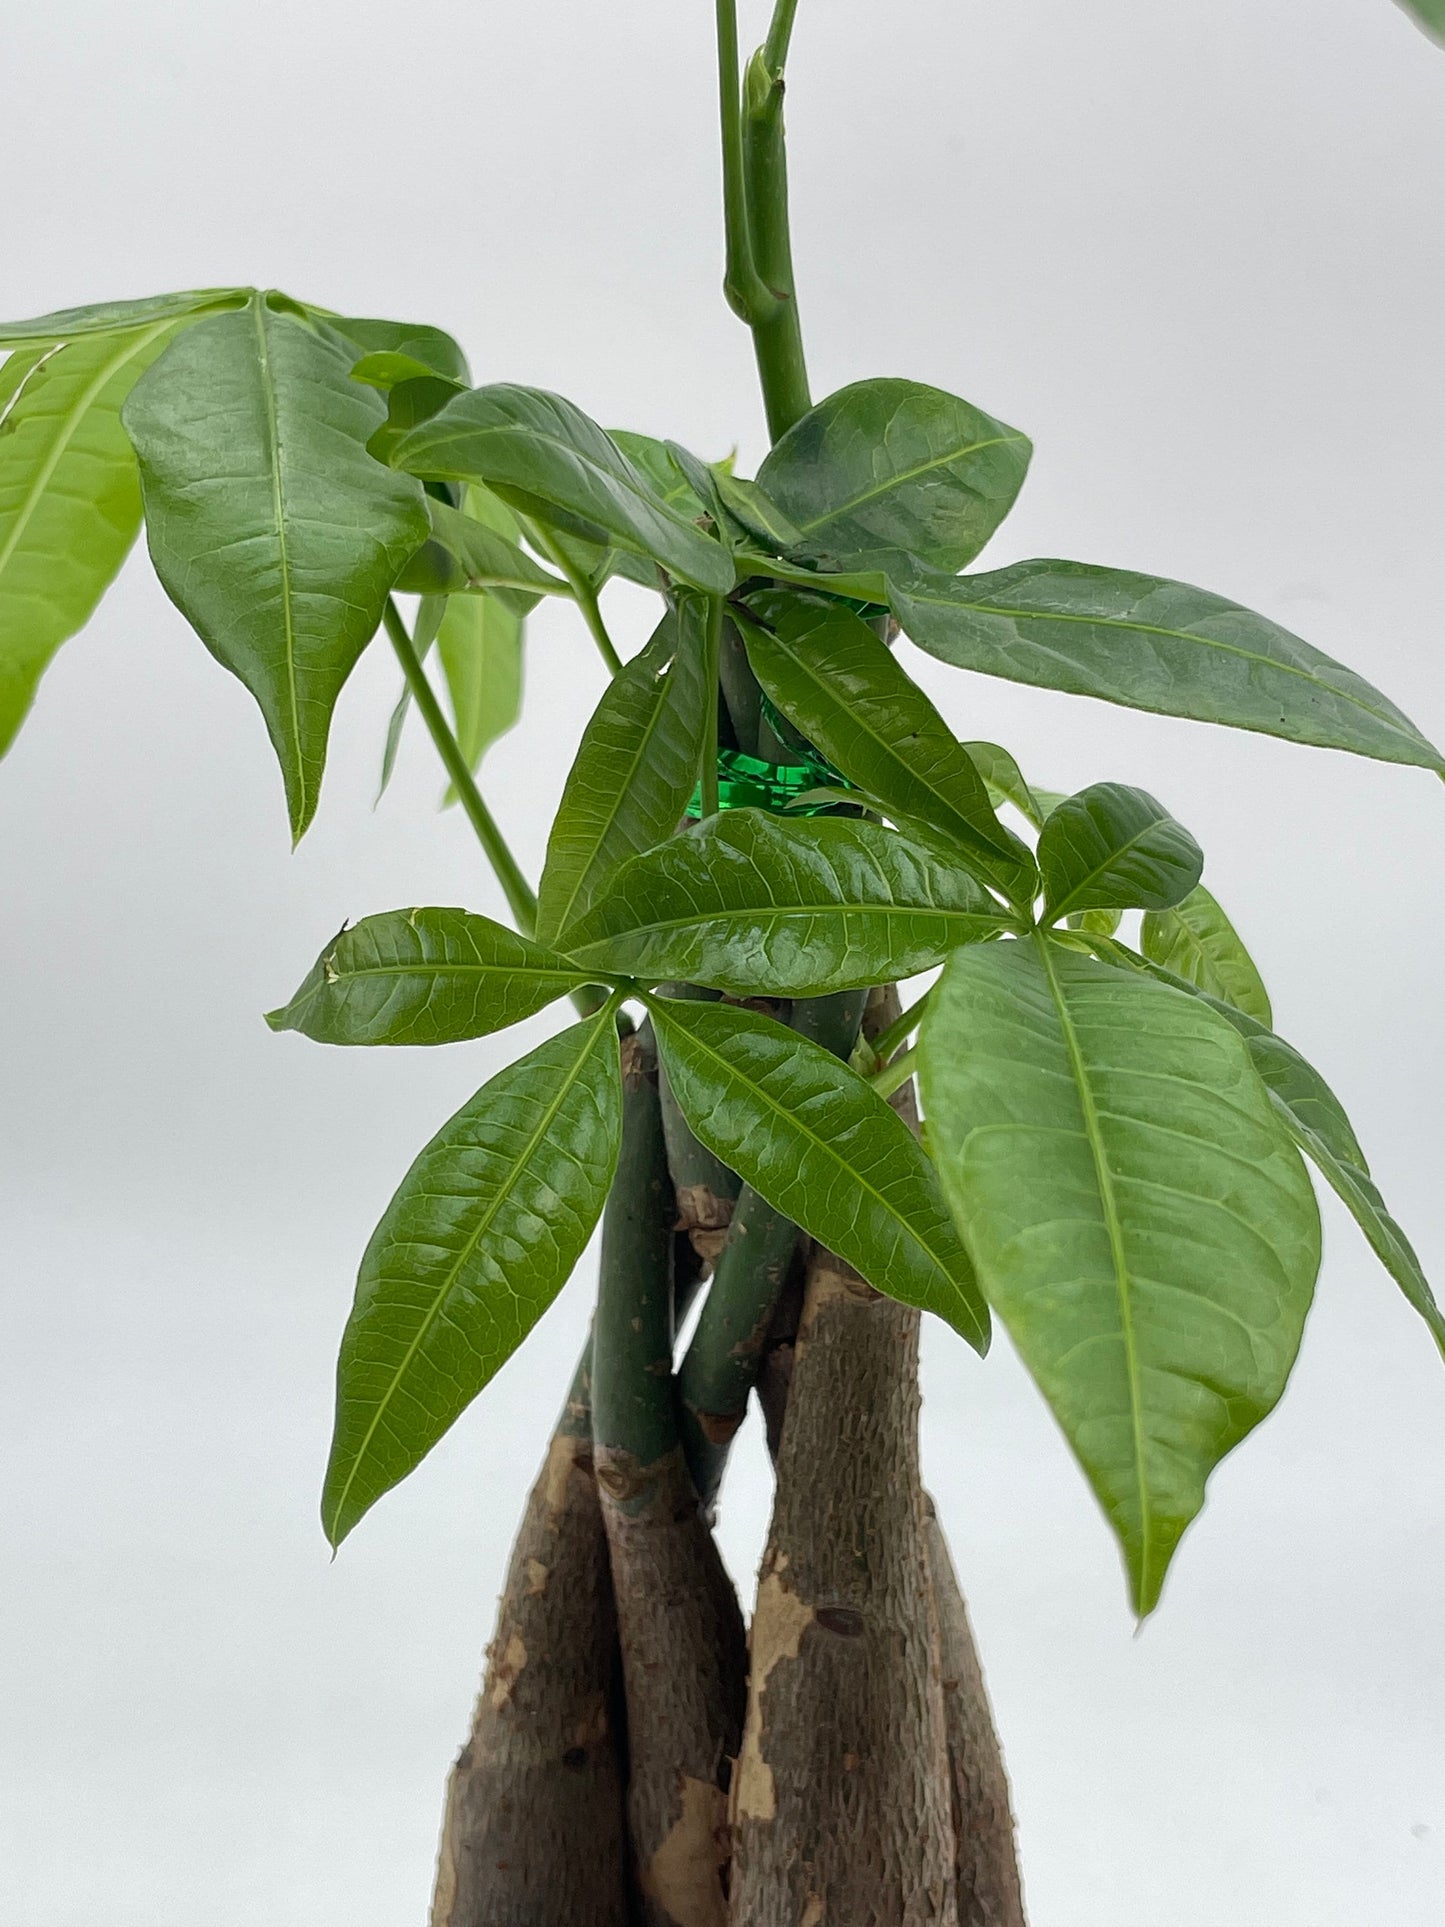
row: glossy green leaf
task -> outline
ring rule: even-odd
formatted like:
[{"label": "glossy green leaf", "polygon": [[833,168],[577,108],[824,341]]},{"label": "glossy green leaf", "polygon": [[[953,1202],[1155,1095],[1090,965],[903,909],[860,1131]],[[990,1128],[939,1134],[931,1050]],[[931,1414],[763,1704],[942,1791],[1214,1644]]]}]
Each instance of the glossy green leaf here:
[{"label": "glossy green leaf", "polygon": [[964,741],[963,747],[983,778],[991,801],[997,808],[1006,803],[1012,804],[1035,830],[1041,829],[1047,813],[1025,778],[1012,754],[998,745],[984,741]]},{"label": "glossy green leaf", "polygon": [[440,376],[466,386],[471,381],[466,356],[452,336],[435,326],[369,318],[331,317],[329,326],[355,344],[362,358],[352,369],[353,378],[385,389],[401,381],[429,376]]},{"label": "glossy green leaf", "polygon": [[318,1042],[336,1045],[436,1045],[480,1037],[515,1024],[589,981],[565,960],[487,918],[460,909],[420,908],[371,916],[342,931],[325,950],[289,1003],[266,1017],[273,1031],[294,1030]]},{"label": "glossy green leaf", "polygon": [[614,1010],[610,1007],[547,1042],[493,1078],[444,1126],[411,1167],[368,1244],[340,1352],[335,1430],[321,1509],[327,1537],[338,1546],[373,1503],[414,1469],[521,1343],[567,1279],[596,1225],[615,1166],[620,1132],[621,1092]]},{"label": "glossy green leaf", "polygon": [[1296,1050],[1257,1019],[1165,967],[1116,943],[1100,947],[1105,960],[1145,972],[1203,1000],[1242,1035],[1253,1063],[1287,1129],[1354,1216],[1365,1237],[1412,1307],[1422,1317],[1445,1356],[1445,1320],[1410,1241],[1386,1208],[1344,1108],[1322,1075]]},{"label": "glossy green leaf", "polygon": [[[405,592],[451,595],[486,589],[500,589],[520,592],[523,610],[531,608],[543,594],[571,595],[567,583],[541,566],[521,548],[512,535],[467,513],[428,495],[426,505],[431,524],[431,538],[406,565],[396,585]],[[515,530],[515,521],[494,496],[492,500]],[[475,501],[489,492],[470,488],[467,495]]]},{"label": "glossy green leaf", "polygon": [[1090,1479],[1123,1545],[1137,1613],[1154,1609],[1175,1546],[1202,1504],[1208,1473],[1270,1411],[1285,1387],[1311,1300],[1320,1254],[1319,1218],[1309,1179],[1235,1030],[1200,1000],[1035,937],[961,952],[950,960],[923,1019],[919,1056],[932,1150],[988,1300],[1004,1321]]},{"label": "glossy green leaf", "polygon": [[1023,481],[1032,449],[1026,437],[946,392],[910,381],[882,379],[858,382],[825,399],[794,425],[772,449],[758,473],[758,483],[800,533],[796,553],[832,569],[883,566],[890,557],[912,556],[935,568],[953,572],[972,561],[1009,511]]},{"label": "glossy green leaf", "polygon": [[903,1120],[854,1071],[816,1044],[744,1007],[654,999],[649,1002],[672,1093],[698,1140],[769,1203],[852,1266],[882,1293],[939,1315],[981,1353],[988,1347],[989,1324],[967,1254],[948,1215],[932,1165]]},{"label": "glossy green leaf", "polygon": [[0,370],[0,755],[8,748],[29,708],[40,677],[58,647],[85,624],[119,569],[141,525],[141,499],[135,461],[120,421],[121,406],[140,373],[161,353],[175,324],[164,318],[131,333],[97,335],[12,354]]},{"label": "glossy green leaf", "polygon": [[677,829],[696,781],[704,726],[704,619],[696,598],[683,598],[677,611],[669,611],[645,648],[611,681],[584,733],[551,832],[539,891],[538,936],[551,942],[586,911],[624,862],[666,839]]},{"label": "glossy green leaf", "polygon": [[90,336],[127,333],[168,321],[244,305],[253,291],[240,288],[213,288],[93,305],[51,312],[31,319],[0,324],[0,346],[49,344],[59,340],[76,340]]},{"label": "glossy green leaf", "polygon": [[1204,857],[1193,837],[1146,791],[1111,783],[1095,784],[1062,801],[1049,812],[1039,838],[1038,857],[1045,887],[1047,916],[1051,921],[1095,909],[1131,908],[1164,909],[1181,902],[1197,885]]},{"label": "glossy green leaf", "polygon": [[373,460],[364,447],[382,411],[373,393],[350,379],[348,357],[306,325],[257,301],[246,310],[205,320],[184,331],[133,390],[122,417],[140,460],[150,551],[163,585],[218,660],[244,682],[259,703],[282,768],[293,834],[299,838],[315,812],[333,706],[361,651],[377,629],[387,594],[404,562],[428,533],[422,489]]},{"label": "glossy green leaf", "polygon": [[1445,45],[1445,0],[1397,0],[1403,9],[1427,35],[1441,45]]},{"label": "glossy green leaf", "polygon": [[733,994],[820,995],[892,981],[931,968],[957,946],[989,939],[1004,925],[1007,916],[966,871],[879,824],[836,818],[779,818],[755,809],[730,810],[624,865],[601,900],[556,938],[559,949],[593,967],[654,982],[670,979],[700,983]]},{"label": "glossy green leaf", "polygon": [[1215,594],[1161,578],[1070,562],[1039,560],[971,578],[918,573],[893,577],[892,605],[907,635],[926,652],[957,666],[1019,682],[1108,700],[1123,706],[1245,729],[1394,762],[1445,771],[1445,759],[1392,703],[1358,676],[1269,620]]},{"label": "glossy green leaf", "polygon": [[1258,970],[1230,920],[1214,897],[1200,885],[1172,909],[1151,911],[1143,918],[1141,948],[1147,958],[1168,968],[1192,984],[1239,1009],[1268,1028],[1273,1026],[1270,999]]},{"label": "glossy green leaf", "polygon": [[744,636],[753,671],[772,702],[849,781],[883,803],[931,825],[959,844],[972,868],[1016,901],[1031,902],[1038,884],[1038,869],[1028,849],[998,822],[979,771],[932,704],[869,625],[840,603],[774,590],[752,597],[749,605],[767,627],[747,626]]},{"label": "glossy green leaf", "polygon": [[581,520],[584,536],[593,527],[639,555],[654,558],[683,580],[720,594],[733,588],[734,570],[727,552],[662,497],[645,474],[598,425],[565,399],[542,390],[502,384],[471,390],[452,399],[435,417],[412,431],[392,453],[393,462],[413,473],[442,479],[483,481],[527,514],[533,502],[547,503]]}]

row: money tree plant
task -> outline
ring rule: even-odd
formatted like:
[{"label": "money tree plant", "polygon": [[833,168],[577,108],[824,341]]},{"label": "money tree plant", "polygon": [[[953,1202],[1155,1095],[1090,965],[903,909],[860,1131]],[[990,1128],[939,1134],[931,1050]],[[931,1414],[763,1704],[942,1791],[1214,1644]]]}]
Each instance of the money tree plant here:
[{"label": "money tree plant", "polygon": [[[506,895],[511,927],[460,906],[383,908],[335,934],[270,1025],[333,1046],[437,1046],[490,1034],[570,999],[551,1037],[477,1089],[418,1154],[367,1243],[342,1346],[321,1517],[334,1547],[427,1455],[541,1318],[602,1226],[594,1324],[519,1531],[473,1728],[449,1782],[434,1927],[1020,1927],[1023,1915],[1007,1787],[957,1577],[919,1474],[917,1352],[923,1312],[982,1354],[1002,1321],[1119,1538],[1133,1612],[1149,1615],[1214,1468],[1277,1403],[1295,1360],[1321,1260],[1313,1165],[1445,1351],[1445,1321],[1329,1084],[1273,1027],[1269,996],[1185,829],[1154,796],[1120,781],[1054,795],[995,743],[962,740],[910,675],[901,643],[979,674],[1445,774],[1445,755],[1364,678],[1228,596],[1119,566],[1042,558],[977,568],[1026,478],[1030,441],[969,400],[891,376],[811,395],[790,258],[782,98],[796,0],[779,0],[765,44],[740,69],[734,0],[716,0],[728,302],[751,330],[772,447],[756,475],[596,421],[556,393],[486,380],[438,327],[351,317],[275,291],[225,287],[59,312],[0,331],[0,743],[13,738],[51,654],[86,621],[141,527],[166,593],[264,714],[296,839],[316,813],[334,704],[362,651],[383,636],[403,676],[386,757],[414,707]],[[613,676],[575,751],[535,890],[513,856],[476,780],[483,750],[517,715],[524,622],[543,596],[570,600]],[[756,1394],[776,1466],[775,1509],[749,1632],[711,1534],[729,1446]],[[601,606],[616,576],[656,593],[655,633],[623,662]],[[684,1351],[675,1338],[691,1300],[706,1292]]]}]

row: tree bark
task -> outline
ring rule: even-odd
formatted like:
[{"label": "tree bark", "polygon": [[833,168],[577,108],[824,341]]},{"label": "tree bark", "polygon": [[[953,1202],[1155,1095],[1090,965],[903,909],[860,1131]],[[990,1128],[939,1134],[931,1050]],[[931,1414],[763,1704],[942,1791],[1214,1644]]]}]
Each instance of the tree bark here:
[{"label": "tree bark", "polygon": [[545,1465],[529,1497],[514,1548],[471,1733],[450,1775],[431,1921],[437,1927],[628,1927],[620,1669],[607,1549],[596,1495],[585,1368],[551,1443]]},{"label": "tree bark", "polygon": [[955,1927],[952,1817],[937,1620],[928,1561],[917,1446],[919,1314],[881,1297],[831,1254],[816,1249],[811,1258],[778,1461],[777,1496],[752,1628],[748,1714],[733,1796],[734,1852],[731,1905],[733,1927]]}]

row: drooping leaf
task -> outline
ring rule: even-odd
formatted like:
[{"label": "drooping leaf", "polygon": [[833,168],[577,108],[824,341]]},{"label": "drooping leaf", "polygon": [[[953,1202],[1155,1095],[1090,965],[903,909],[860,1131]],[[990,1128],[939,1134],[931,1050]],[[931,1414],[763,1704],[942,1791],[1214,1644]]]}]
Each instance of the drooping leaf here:
[{"label": "drooping leaf", "polygon": [[294,1030],[318,1042],[336,1045],[435,1045],[480,1037],[517,1023],[588,981],[585,975],[554,954],[489,919],[460,909],[422,908],[369,916],[334,938],[288,1004],[266,1016],[273,1031]]},{"label": "drooping leaf", "polygon": [[1445,0],[1396,0],[1403,9],[1427,35],[1441,45],[1445,45]]},{"label": "drooping leaf", "polygon": [[[450,597],[438,637],[439,654],[454,716],[458,743],[471,769],[475,772],[488,748],[518,722],[522,707],[524,619],[491,594]],[[455,787],[448,787],[446,803],[457,801]]]},{"label": "drooping leaf", "polygon": [[919,1051],[931,1146],[986,1296],[1004,1321],[1098,1494],[1124,1548],[1136,1612],[1153,1610],[1177,1542],[1202,1505],[1208,1473],[1270,1411],[1286,1385],[1311,1300],[1320,1252],[1318,1215],[1310,1182],[1236,1031],[1199,999],[1097,962],[1040,936],[964,951],[951,958],[923,1019]]},{"label": "drooping leaf", "polygon": [[564,1284],[596,1225],[615,1166],[620,1131],[621,1091],[614,1012],[611,1007],[567,1030],[494,1077],[448,1122],[414,1162],[367,1246],[339,1358],[336,1425],[321,1508],[328,1539],[337,1546],[376,1500],[413,1470],[519,1345]]},{"label": "drooping leaf", "polygon": [[774,590],[751,598],[750,606],[767,627],[749,626],[743,633],[754,672],[771,701],[848,780],[884,804],[934,825],[966,850],[972,868],[1015,900],[1031,901],[1037,889],[1038,869],[1028,849],[998,822],[979,771],[932,704],[868,624],[840,603]]},{"label": "drooping leaf", "polygon": [[554,942],[563,928],[581,917],[623,863],[671,835],[679,825],[697,778],[704,724],[704,616],[695,598],[682,598],[677,611],[669,611],[647,645],[609,685],[585,730],[551,831],[539,893],[537,928],[540,939]]},{"label": "drooping leaf", "polygon": [[1236,727],[1394,762],[1445,771],[1445,759],[1392,703],[1360,677],[1269,620],[1214,594],[1162,578],[1069,562],[1038,560],[970,578],[920,572],[893,575],[892,606],[907,635],[926,652],[957,666],[1019,682],[1104,699],[1123,706]]},{"label": "drooping leaf", "polygon": [[836,818],[779,818],[755,809],[736,809],[714,818],[624,865],[595,906],[556,937],[557,947],[592,967],[646,979],[696,982],[736,995],[767,994],[815,996],[892,981],[931,968],[959,945],[987,940],[1004,927],[1008,916],[966,871],[879,824]]},{"label": "drooping leaf", "polygon": [[60,340],[75,340],[96,335],[128,333],[158,323],[245,305],[253,291],[243,288],[213,288],[97,304],[53,312],[29,319],[0,324],[0,346],[47,345]]},{"label": "drooping leaf", "polygon": [[790,1029],[739,1006],[654,999],[649,1002],[672,1093],[699,1140],[774,1207],[855,1268],[881,1292],[941,1316],[981,1353],[988,1347],[989,1323],[969,1261],[947,1212],[930,1160],[898,1115],[846,1064]]},{"label": "drooping leaf", "polygon": [[1256,965],[1221,906],[1201,884],[1173,908],[1148,912],[1143,919],[1141,947],[1145,956],[1249,1015],[1267,1027],[1273,1027],[1270,999]]},{"label": "drooping leaf", "polygon": [[392,461],[412,473],[442,479],[483,481],[527,514],[534,503],[550,505],[580,519],[583,536],[596,530],[639,555],[655,559],[683,580],[718,594],[734,585],[733,565],[725,549],[662,498],[649,479],[599,426],[565,399],[538,389],[500,384],[458,394],[430,420],[415,428],[392,452]]},{"label": "drooping leaf", "polygon": [[1046,892],[1045,916],[1054,921],[1081,912],[1119,908],[1164,909],[1181,902],[1197,885],[1204,857],[1193,837],[1148,792],[1122,785],[1097,783],[1060,802],[1048,815],[1039,838],[1038,857]]},{"label": "drooping leaf", "polygon": [[362,650],[376,631],[387,595],[402,565],[428,533],[422,489],[373,460],[364,447],[381,413],[375,394],[350,379],[348,357],[304,324],[257,299],[247,310],[202,320],[181,334],[131,393],[122,417],[140,461],[150,552],[163,585],[218,660],[244,682],[259,703],[282,768],[293,834],[298,838],[314,815],[334,702]]},{"label": "drooping leaf", "polygon": [[126,556],[141,524],[141,500],[135,460],[119,419],[122,404],[140,374],[162,351],[175,323],[162,318],[130,333],[93,335],[11,355],[0,371],[0,755],[9,747],[30,705],[40,677],[58,647],[86,623]]},{"label": "drooping leaf", "polygon": [[1422,1317],[1445,1356],[1445,1313],[1437,1302],[1410,1241],[1386,1208],[1345,1110],[1327,1081],[1299,1052],[1254,1017],[1165,967],[1114,942],[1100,947],[1104,960],[1142,971],[1200,998],[1239,1032],[1279,1114],[1294,1139],[1352,1213],[1370,1245],[1415,1311]]},{"label": "drooping leaf", "polygon": [[[479,520],[473,508],[465,513],[428,495],[426,504],[431,523],[431,539],[412,557],[398,579],[397,587],[406,592],[430,594],[458,594],[485,589],[517,592],[519,614],[532,608],[543,594],[570,594],[567,584],[540,565],[521,548],[515,537],[516,521],[495,497],[489,498],[511,526],[512,533],[504,532],[494,517],[490,523]],[[472,487],[467,492],[472,505],[487,498],[490,492]]]},{"label": "drooping leaf", "polygon": [[820,402],[777,442],[760,468],[757,482],[799,532],[797,555],[835,569],[882,567],[892,557],[913,555],[929,566],[951,572],[972,562],[1007,513],[1024,479],[1031,451],[1027,438],[947,392],[909,381],[886,379],[857,382]]}]

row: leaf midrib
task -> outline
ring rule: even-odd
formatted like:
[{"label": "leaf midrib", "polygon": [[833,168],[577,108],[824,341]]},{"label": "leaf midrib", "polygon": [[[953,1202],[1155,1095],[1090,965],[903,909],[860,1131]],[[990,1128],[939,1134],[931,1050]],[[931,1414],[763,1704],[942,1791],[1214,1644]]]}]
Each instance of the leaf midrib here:
[{"label": "leaf midrib", "polygon": [[718,909],[692,915],[633,925],[577,944],[570,953],[579,956],[600,945],[687,929],[700,930],[712,924],[734,925],[740,923],[806,916],[875,916],[893,919],[922,918],[938,921],[1002,926],[1007,920],[1004,913],[916,906],[875,904],[827,904],[805,903]]},{"label": "leaf midrib", "polygon": [[[157,337],[175,325],[174,317],[155,324],[137,337],[126,337],[126,346],[103,364],[60,419],[61,429],[18,510],[12,528],[0,547],[0,577],[8,566],[58,467],[86,415],[115,374]],[[23,385],[14,400],[17,407],[23,393]]]},{"label": "leaf midrib", "polygon": [[512,1162],[492,1200],[445,1275],[427,1311],[383,1395],[378,1399],[371,1420],[353,1457],[351,1470],[333,1508],[332,1519],[339,1523],[378,1428],[424,1340],[440,1314],[460,1274],[543,1142],[563,1103],[581,1077],[605,1024],[611,1026],[616,1002],[615,998],[593,1021],[592,1030],[519,1155]]},{"label": "leaf midrib", "polygon": [[[710,1047],[698,1031],[665,1014],[660,1023],[682,1034],[721,1074],[721,1081],[745,1088],[766,1108],[816,1149],[863,1192],[874,1199],[889,1220],[900,1227],[905,1237],[928,1259],[967,1312],[972,1328],[983,1334],[982,1326],[951,1271],[929,1244],[857,1167],[840,1156],[828,1141],[810,1130],[798,1114],[777,1100],[759,1084],[745,1077],[725,1056]],[[718,1157],[726,1155],[720,1138],[710,1147]],[[655,1021],[659,1020],[656,1000],[647,1000]],[[688,1122],[701,1138],[705,1134],[691,1117]],[[896,1119],[896,1113],[879,1099],[883,1109]]]},{"label": "leaf midrib", "polygon": [[1213,649],[1300,679],[1313,687],[1348,702],[1407,743],[1427,749],[1435,759],[1430,766],[1445,773],[1445,761],[1410,724],[1408,730],[1393,718],[1378,711],[1351,691],[1338,688],[1310,669],[1209,636],[1126,618],[1010,607],[1000,604],[937,595],[904,587],[903,596],[942,609],[954,608],[1026,622],[1061,622],[1117,629],[1182,641]]},{"label": "leaf midrib", "polygon": [[1077,1032],[1054,967],[1047,936],[1035,932],[1034,942],[1049,988],[1068,1055],[1084,1121],[1085,1133],[1095,1170],[1115,1274],[1130,1403],[1131,1427],[1140,1510],[1140,1601],[1147,1598],[1152,1575],[1153,1509],[1145,1469],[1139,1358],[1130,1293],[1129,1269],[1111,1171],[1108,1164],[1099,1116]]},{"label": "leaf midrib", "polygon": [[304,825],[308,819],[309,787],[301,740],[295,630],[284,484],[281,471],[281,442],[278,400],[271,366],[264,296],[257,294],[251,303],[255,330],[280,578],[287,698],[297,789],[296,824]]}]

